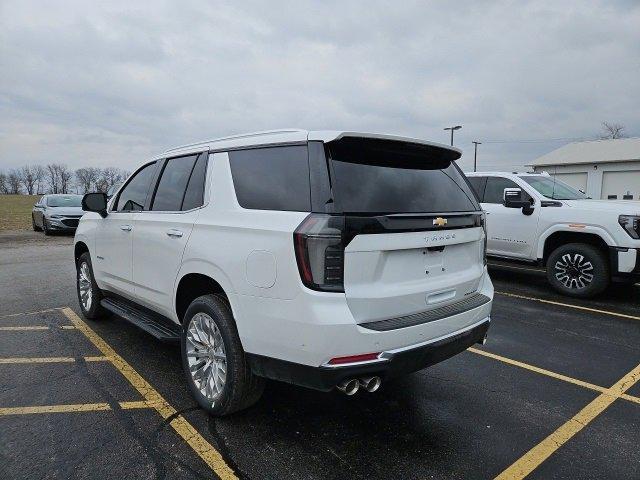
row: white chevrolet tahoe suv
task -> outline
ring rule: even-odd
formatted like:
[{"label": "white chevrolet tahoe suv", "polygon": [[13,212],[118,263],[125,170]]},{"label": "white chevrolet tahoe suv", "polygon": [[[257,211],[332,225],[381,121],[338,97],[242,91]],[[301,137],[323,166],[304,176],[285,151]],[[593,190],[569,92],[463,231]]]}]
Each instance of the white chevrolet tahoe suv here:
[{"label": "white chevrolet tahoe suv", "polygon": [[591,200],[583,193],[545,173],[474,172],[466,174],[487,216],[488,245],[487,249],[490,256],[533,262],[546,266],[548,282],[560,293],[577,297],[589,297],[602,292],[612,280],[631,283],[640,281],[640,202],[627,201]]},{"label": "white chevrolet tahoe suv", "polygon": [[107,203],[105,194],[93,193],[83,197],[84,214],[75,235],[78,298],[83,315],[91,320],[112,312],[162,340],[180,342],[187,385],[199,404],[213,415],[224,415],[251,405],[260,397],[266,377],[324,391],[336,388],[350,395],[360,390],[375,391],[385,379],[422,369],[484,341],[490,322],[493,287],[486,270],[484,216],[467,181],[455,163],[461,151],[424,141],[391,136],[343,132],[315,132],[285,130],[235,136],[169,150],[139,167]]}]

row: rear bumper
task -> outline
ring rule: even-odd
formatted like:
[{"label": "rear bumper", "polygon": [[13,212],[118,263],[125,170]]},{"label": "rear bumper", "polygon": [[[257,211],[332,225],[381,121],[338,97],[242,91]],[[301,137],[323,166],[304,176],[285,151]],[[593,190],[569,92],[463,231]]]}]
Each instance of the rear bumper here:
[{"label": "rear bumper", "polygon": [[396,377],[423,369],[447,359],[465,350],[476,343],[481,343],[486,336],[490,325],[490,316],[470,326],[439,338],[419,344],[383,352],[378,360],[356,364],[333,366],[324,365],[319,367],[305,365],[253,354],[247,354],[252,371],[257,375],[268,378],[323,391],[330,391],[339,383],[344,380],[376,375],[380,376],[383,380]]}]

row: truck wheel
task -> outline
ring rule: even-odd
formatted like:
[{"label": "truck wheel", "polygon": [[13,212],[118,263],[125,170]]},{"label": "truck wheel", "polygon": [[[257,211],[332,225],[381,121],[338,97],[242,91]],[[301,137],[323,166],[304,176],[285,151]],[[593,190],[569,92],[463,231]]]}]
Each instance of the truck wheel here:
[{"label": "truck wheel", "polygon": [[100,305],[103,295],[96,282],[93,273],[90,255],[89,252],[84,252],[79,258],[76,265],[77,273],[77,293],[81,311],[84,317],[93,320],[107,316],[108,312]]},{"label": "truck wheel", "polygon": [[195,299],[189,306],[184,317],[181,339],[182,362],[189,390],[202,408],[212,415],[224,416],[246,408],[258,401],[264,389],[264,379],[253,374],[248,364],[229,304],[224,297],[216,295],[205,295]]},{"label": "truck wheel", "polygon": [[591,245],[579,243],[570,243],[559,247],[552,252],[547,262],[547,279],[556,290],[565,295],[582,298],[592,297],[604,291],[610,283],[610,273],[608,261],[603,252]]}]

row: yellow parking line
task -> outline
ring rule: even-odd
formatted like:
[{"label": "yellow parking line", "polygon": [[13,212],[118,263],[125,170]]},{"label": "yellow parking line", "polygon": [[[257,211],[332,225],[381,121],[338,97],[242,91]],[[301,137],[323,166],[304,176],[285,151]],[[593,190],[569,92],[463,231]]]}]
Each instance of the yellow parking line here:
[{"label": "yellow parking line", "polygon": [[583,387],[594,391],[603,392],[607,391],[606,388],[586,382],[548,370],[544,369],[522,362],[505,357],[489,352],[471,347],[472,348],[467,349],[471,352],[509,364],[557,379]]},{"label": "yellow parking line", "polygon": [[18,357],[12,358],[0,358],[0,364],[19,364],[42,363],[58,363],[75,362],[75,358],[71,357],[36,357],[32,358]]},{"label": "yellow parking line", "polygon": [[638,397],[626,394],[623,394],[619,397],[629,401],[640,404],[640,398]]},{"label": "yellow parking line", "polygon": [[107,361],[111,361],[111,359],[107,356],[86,356],[85,358],[84,356],[84,361],[89,362],[96,362]]},{"label": "yellow parking line", "polygon": [[[516,360],[472,347],[469,347],[468,351],[515,366],[540,374],[544,375],[598,392],[603,393],[607,392],[607,388],[580,380],[532,365]],[[640,404],[640,398],[626,394],[621,394],[620,398],[636,403]]]},{"label": "yellow parking line", "polygon": [[[48,330],[53,327],[42,325],[36,325],[32,326],[4,326],[0,327],[0,331],[29,331]],[[72,325],[62,325],[60,326],[55,326],[52,328],[58,328],[66,330],[72,330],[77,328]]]},{"label": "yellow parking line", "polygon": [[597,309],[559,302],[532,297],[521,295],[505,292],[496,291],[495,293],[500,295],[544,303],[572,308],[580,310],[593,312],[598,313],[630,319],[636,320],[640,320],[640,317],[606,310]]},{"label": "yellow parking line", "polygon": [[93,403],[91,404],[81,404],[59,405],[38,406],[20,407],[8,407],[0,408],[0,416],[11,415],[40,414],[45,413],[60,413],[79,412],[100,411],[111,410],[109,404],[105,403]]},{"label": "yellow parking line", "polygon": [[533,471],[563,445],[586,426],[616,400],[620,397],[640,379],[640,364],[612,386],[602,393],[570,419],[496,477],[496,480],[504,480],[523,479]]},{"label": "yellow parking line", "polygon": [[[81,412],[104,411],[113,410],[108,403],[91,403],[89,404],[70,404],[39,406],[13,407],[8,407],[0,408],[0,416],[17,415],[44,414],[49,413],[74,413]],[[152,408],[155,406],[145,401],[126,401],[117,403],[122,410]]]},{"label": "yellow parking line", "polygon": [[27,315],[32,315],[46,313],[60,310],[64,307],[55,307],[53,308],[45,309],[37,311],[26,312],[22,313],[18,313],[2,315],[1,314],[0,319],[1,319],[20,316]]},{"label": "yellow parking line", "polygon": [[155,405],[147,401],[127,401],[125,402],[119,402],[119,405],[121,409],[126,409],[124,410],[132,409],[136,409],[155,408]]},{"label": "yellow parking line", "polygon": [[[21,364],[44,363],[68,363],[75,362],[77,358],[71,357],[7,357],[5,358],[0,358],[0,364]],[[91,362],[108,361],[109,357],[99,356],[94,356],[92,357],[84,357],[84,361]]]},{"label": "yellow parking line", "polygon": [[8,326],[6,327],[0,327],[0,331],[26,331],[45,330],[49,330],[49,326]]},{"label": "yellow parking line", "polygon": [[226,463],[218,451],[181,415],[176,415],[177,411],[141,376],[98,335],[68,307],[61,310],[64,314],[105,356],[110,357],[113,364],[121,373],[142,396],[165,419],[175,416],[171,421],[170,425],[215,473],[224,480],[237,478],[232,470]]}]

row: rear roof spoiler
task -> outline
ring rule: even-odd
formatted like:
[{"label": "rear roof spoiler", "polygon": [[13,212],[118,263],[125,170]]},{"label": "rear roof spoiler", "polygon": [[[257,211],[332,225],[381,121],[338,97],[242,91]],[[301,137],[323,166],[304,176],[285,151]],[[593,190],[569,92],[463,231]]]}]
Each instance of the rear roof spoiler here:
[{"label": "rear roof spoiler", "polygon": [[445,144],[410,137],[406,137],[394,135],[360,132],[340,131],[313,131],[308,134],[308,141],[319,140],[325,142],[335,141],[346,137],[365,138],[413,143],[437,148],[454,152],[454,156],[453,160],[458,160],[462,155],[462,150]]}]

